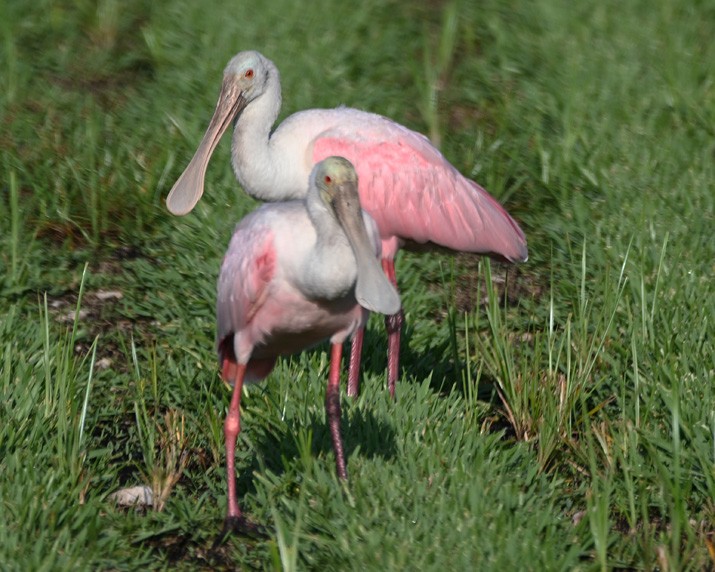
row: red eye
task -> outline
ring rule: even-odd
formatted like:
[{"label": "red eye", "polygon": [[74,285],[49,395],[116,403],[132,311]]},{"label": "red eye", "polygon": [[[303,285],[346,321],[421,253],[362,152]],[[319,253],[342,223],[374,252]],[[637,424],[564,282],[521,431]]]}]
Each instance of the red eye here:
[{"label": "red eye", "polygon": [[249,68],[244,74],[244,77],[249,79],[253,77],[254,75],[254,70]]},{"label": "red eye", "polygon": [[332,183],[332,178],[328,175],[326,175],[324,179],[325,183],[328,184]]}]

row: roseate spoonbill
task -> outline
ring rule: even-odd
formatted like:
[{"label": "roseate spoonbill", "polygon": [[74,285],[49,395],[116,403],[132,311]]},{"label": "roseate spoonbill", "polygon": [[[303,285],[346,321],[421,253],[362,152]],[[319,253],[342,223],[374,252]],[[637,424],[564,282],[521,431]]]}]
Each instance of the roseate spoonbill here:
[{"label": "roseate spoonbill", "polygon": [[[301,111],[286,119],[271,133],[281,105],[280,77],[276,65],[256,51],[245,51],[232,58],[225,69],[217,106],[208,128],[192,159],[168,195],[167,206],[173,214],[182,215],[191,211],[202,195],[207,164],[221,137],[231,123],[235,123],[232,148],[232,165],[239,182],[249,195],[262,200],[272,201],[303,197],[307,190],[305,182],[313,165],[328,155],[341,155],[353,163],[360,178],[359,192],[362,206],[376,221],[382,242],[382,266],[392,283],[396,285],[394,258],[400,247],[422,250],[434,245],[452,250],[486,254],[513,262],[526,261],[527,247],[524,233],[499,203],[476,183],[462,176],[424,136],[379,115],[345,107]],[[388,385],[392,396],[397,377],[400,334],[403,317],[401,313],[385,318],[388,334]],[[347,394],[356,395],[358,388],[358,371],[362,341],[362,330],[353,338]]]},{"label": "roseate spoonbill", "polygon": [[339,376],[343,341],[365,323],[369,310],[391,315],[400,311],[400,301],[397,291],[384,274],[378,261],[381,245],[376,225],[370,216],[361,210],[354,167],[343,157],[329,157],[318,163],[312,171],[306,199],[264,205],[244,218],[236,227],[222,264],[218,282],[217,309],[217,347],[223,378],[233,382],[233,392],[224,427],[229,495],[225,529],[251,527],[242,516],[237,500],[235,476],[235,446],[240,427],[240,401],[243,383],[261,380],[271,372],[278,356],[294,353],[327,339],[332,343],[331,360],[325,405],[334,447],[338,477],[346,479],[347,475],[340,430]]}]

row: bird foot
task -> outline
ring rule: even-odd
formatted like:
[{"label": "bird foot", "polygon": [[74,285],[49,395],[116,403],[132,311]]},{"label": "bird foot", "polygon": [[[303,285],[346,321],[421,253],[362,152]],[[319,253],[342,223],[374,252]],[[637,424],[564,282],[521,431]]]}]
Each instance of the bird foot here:
[{"label": "bird foot", "polygon": [[265,539],[269,536],[265,527],[259,524],[253,522],[243,516],[227,516],[224,521],[223,529],[214,542],[213,548],[217,547],[224,542],[227,537],[232,534],[249,537],[255,539]]}]

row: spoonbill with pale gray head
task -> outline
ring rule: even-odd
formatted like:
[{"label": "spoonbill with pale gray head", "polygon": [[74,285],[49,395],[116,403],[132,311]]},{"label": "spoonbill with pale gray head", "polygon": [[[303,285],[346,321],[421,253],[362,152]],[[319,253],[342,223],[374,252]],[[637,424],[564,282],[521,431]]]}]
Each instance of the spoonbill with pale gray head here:
[{"label": "spoonbill with pale gray head", "polygon": [[375,222],[361,208],[357,189],[358,181],[354,167],[343,157],[329,157],[316,164],[311,173],[307,196],[302,200],[263,205],[243,219],[236,227],[223,261],[218,281],[217,312],[217,349],[223,377],[233,384],[232,396],[224,427],[228,486],[226,529],[242,529],[250,525],[242,515],[237,499],[235,475],[235,446],[240,427],[240,401],[243,383],[261,380],[271,372],[278,356],[296,353],[329,338],[331,345],[331,359],[325,405],[333,443],[338,477],[346,479],[347,473],[340,428],[339,376],[343,341],[365,325],[369,310],[393,316],[401,308],[398,293],[382,271],[379,261],[381,243]]},{"label": "spoonbill with pale gray head", "polygon": [[[202,195],[207,164],[221,137],[231,123],[235,124],[232,146],[232,164],[238,180],[249,195],[262,200],[273,201],[304,197],[307,191],[306,181],[314,164],[331,155],[342,155],[355,165],[360,181],[359,192],[362,206],[376,221],[382,243],[382,267],[392,283],[396,286],[394,258],[399,248],[415,247],[421,251],[433,246],[459,251],[485,254],[513,262],[526,261],[527,247],[524,233],[500,204],[476,183],[462,176],[425,137],[382,116],[344,107],[301,111],[287,118],[271,133],[281,105],[280,74],[274,64],[258,52],[246,50],[232,58],[225,69],[217,106],[204,137],[189,164],[168,195],[167,206],[173,214],[182,215],[191,211]],[[388,333],[388,386],[393,397],[398,371],[398,359],[402,316],[400,312],[386,318]],[[354,395],[358,392],[358,370],[362,341],[362,330],[353,338],[347,394]]]}]

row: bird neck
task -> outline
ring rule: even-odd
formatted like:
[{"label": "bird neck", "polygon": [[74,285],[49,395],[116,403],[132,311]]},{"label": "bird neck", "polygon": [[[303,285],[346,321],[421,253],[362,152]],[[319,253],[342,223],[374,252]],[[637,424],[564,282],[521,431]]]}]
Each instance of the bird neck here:
[{"label": "bird neck", "polygon": [[330,299],[344,298],[354,288],[356,277],[356,264],[354,254],[343,229],[334,216],[330,213],[317,195],[317,191],[311,188],[306,199],[306,206],[309,217],[316,231],[316,242],[306,261],[306,267],[310,271],[305,273],[302,279],[301,290],[317,298]]},{"label": "bird neck", "polygon": [[311,222],[316,230],[316,245],[314,250],[316,257],[336,255],[332,252],[327,252],[336,249],[341,249],[344,245],[349,251],[350,247],[345,232],[335,216],[329,211],[327,206],[321,199],[319,195],[319,191],[311,185],[305,199],[306,209]]},{"label": "bird neck", "polygon": [[280,178],[281,174],[280,157],[274,151],[271,141],[271,129],[280,111],[281,101],[280,77],[277,68],[269,63],[268,72],[263,93],[247,105],[235,122],[232,144],[232,164],[234,172],[241,185],[248,194],[260,200],[272,201],[293,198],[276,194],[281,186]]}]

